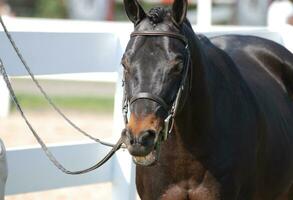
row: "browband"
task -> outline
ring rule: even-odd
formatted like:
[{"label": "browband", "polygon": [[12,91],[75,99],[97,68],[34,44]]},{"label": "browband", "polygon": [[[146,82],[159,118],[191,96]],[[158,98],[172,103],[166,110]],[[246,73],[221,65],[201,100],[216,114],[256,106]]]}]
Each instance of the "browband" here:
[{"label": "browband", "polygon": [[187,39],[184,35],[177,33],[170,32],[164,31],[142,31],[144,32],[139,31],[135,31],[131,33],[131,37],[140,36],[165,36],[174,38],[178,39],[184,43],[186,45],[188,44],[188,40]]}]

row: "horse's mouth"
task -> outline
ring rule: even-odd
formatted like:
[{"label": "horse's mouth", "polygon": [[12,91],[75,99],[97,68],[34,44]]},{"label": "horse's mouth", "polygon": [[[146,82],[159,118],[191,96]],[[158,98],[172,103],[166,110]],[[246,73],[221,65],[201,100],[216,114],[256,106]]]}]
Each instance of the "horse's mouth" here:
[{"label": "horse's mouth", "polygon": [[150,166],[155,165],[159,158],[160,147],[161,141],[159,140],[158,139],[154,148],[148,155],[144,156],[133,156],[133,160],[136,165],[145,166]]},{"label": "horse's mouth", "polygon": [[151,166],[156,164],[159,159],[160,150],[161,144],[163,140],[162,131],[160,131],[160,133],[156,135],[153,147],[150,147],[149,151],[151,151],[146,155],[142,156],[138,155],[135,153],[133,153],[132,145],[130,144],[128,140],[127,140],[124,142],[131,155],[132,155],[133,161],[136,165],[143,166]]},{"label": "horse's mouth", "polygon": [[155,164],[157,162],[158,158],[158,151],[155,149],[148,154],[149,155],[143,156],[133,156],[133,160],[136,165],[146,166],[150,166]]}]

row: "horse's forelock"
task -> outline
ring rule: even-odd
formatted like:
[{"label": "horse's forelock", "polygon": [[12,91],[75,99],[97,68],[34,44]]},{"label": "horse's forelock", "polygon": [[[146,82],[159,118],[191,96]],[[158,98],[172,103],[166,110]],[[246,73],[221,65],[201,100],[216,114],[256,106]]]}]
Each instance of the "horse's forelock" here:
[{"label": "horse's forelock", "polygon": [[151,22],[154,22],[152,23],[157,24],[163,22],[165,17],[166,16],[168,12],[169,11],[164,8],[160,7],[157,7],[153,8],[149,11],[147,15]]}]

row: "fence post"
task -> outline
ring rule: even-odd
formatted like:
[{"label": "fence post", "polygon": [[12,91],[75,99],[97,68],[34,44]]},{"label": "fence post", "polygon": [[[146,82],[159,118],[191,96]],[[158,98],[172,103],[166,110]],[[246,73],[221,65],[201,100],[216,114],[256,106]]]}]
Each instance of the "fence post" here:
[{"label": "fence post", "polygon": [[[136,200],[136,188],[134,178],[135,180],[135,168],[130,155],[127,150],[121,150],[118,152],[116,152],[114,159],[115,159],[114,163],[113,182],[112,180],[113,186],[113,200],[127,199],[128,200]],[[123,91],[121,85],[121,73],[119,73],[119,77],[117,82],[115,100],[114,123],[115,127],[114,128],[114,132],[116,137],[120,137],[121,131],[124,127],[122,112],[122,99]]]},{"label": "fence post", "polygon": [[197,0],[197,25],[202,28],[207,28],[212,25],[212,0]]},{"label": "fence post", "polygon": [[[127,150],[121,150],[118,152],[116,152],[114,159],[115,159],[114,164],[113,181],[112,179],[113,187],[113,200],[127,199],[128,200],[136,200],[135,172],[135,168],[130,155]],[[116,88],[115,105],[114,122],[115,126],[114,128],[115,134],[120,136],[121,131],[124,127],[122,114],[121,110],[122,106],[122,94],[121,79],[120,75]]]},{"label": "fence post", "polygon": [[105,20],[107,17],[108,11],[110,7],[110,1],[106,0],[94,0],[86,1],[74,0],[70,0],[66,2],[69,9],[69,16],[74,19],[78,19],[97,20]]},{"label": "fence post", "polygon": [[8,170],[6,156],[6,152],[4,144],[0,138],[0,200],[4,200],[5,192],[5,186],[8,174]]},{"label": "fence post", "polygon": [[[136,198],[135,171],[135,167],[133,163],[132,158],[127,150],[119,150],[115,155],[114,160],[115,158],[114,165],[112,182],[113,184],[113,200],[135,200]],[[122,78],[122,68],[120,62],[123,53],[125,49],[129,39],[129,34],[126,30],[126,32],[120,32],[117,39],[119,44],[117,50],[117,63],[118,79],[116,85],[116,89],[114,111],[114,132],[115,138],[119,138],[121,134],[121,131],[124,127],[124,123],[122,113],[122,101],[123,97]]]},{"label": "fence post", "polygon": [[2,76],[0,76],[0,106],[1,104],[0,109],[0,118],[2,118],[7,117],[9,113],[10,103],[9,91],[8,90]]}]

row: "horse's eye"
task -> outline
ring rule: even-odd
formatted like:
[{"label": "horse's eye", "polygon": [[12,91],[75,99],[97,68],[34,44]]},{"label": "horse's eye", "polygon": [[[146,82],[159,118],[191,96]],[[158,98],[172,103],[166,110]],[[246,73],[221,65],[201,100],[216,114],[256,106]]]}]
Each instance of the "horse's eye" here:
[{"label": "horse's eye", "polygon": [[127,65],[123,62],[121,62],[121,64],[123,68],[125,71],[126,72],[128,72],[128,68],[129,69]]},{"label": "horse's eye", "polygon": [[180,62],[176,63],[176,64],[172,66],[171,73],[180,74],[182,72],[183,68],[183,63],[181,62]]}]

